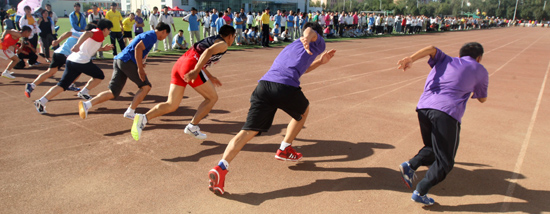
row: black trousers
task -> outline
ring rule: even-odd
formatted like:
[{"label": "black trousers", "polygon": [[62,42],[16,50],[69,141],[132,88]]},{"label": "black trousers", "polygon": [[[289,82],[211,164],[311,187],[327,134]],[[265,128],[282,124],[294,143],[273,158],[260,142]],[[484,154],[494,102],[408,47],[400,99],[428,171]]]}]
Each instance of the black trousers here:
[{"label": "black trousers", "polygon": [[23,60],[24,59],[29,59],[28,62],[31,66],[32,65],[36,63],[38,58],[37,54],[33,52],[29,52],[29,54],[19,53],[17,54],[19,58],[19,59]]},{"label": "black trousers", "polygon": [[425,176],[417,185],[416,189],[420,195],[425,195],[431,188],[445,179],[452,169],[454,165],[454,161],[459,142],[460,124],[457,120],[445,113],[438,110],[428,109],[417,110],[421,133],[424,144],[424,147],[420,150],[416,156],[409,160],[412,169],[416,170],[421,166],[430,166]]},{"label": "black trousers", "polygon": [[267,24],[263,24],[262,27],[262,46],[269,46],[269,25]]},{"label": "black trousers", "polygon": [[125,48],[125,44],[123,40],[123,33],[121,32],[111,32],[110,35],[111,44],[113,44],[113,56],[115,56],[117,55],[116,42],[118,42],[121,51]]}]

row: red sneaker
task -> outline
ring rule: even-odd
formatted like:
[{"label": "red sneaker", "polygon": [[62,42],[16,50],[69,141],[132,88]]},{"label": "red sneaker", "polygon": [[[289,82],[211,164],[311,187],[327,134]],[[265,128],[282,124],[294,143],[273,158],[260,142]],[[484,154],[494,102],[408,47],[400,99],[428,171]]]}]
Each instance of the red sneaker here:
[{"label": "red sneaker", "polygon": [[227,174],[228,170],[224,170],[219,166],[215,167],[209,171],[208,176],[209,174],[209,190],[216,194],[221,195],[225,194],[224,193],[224,187],[225,175]]},{"label": "red sneaker", "polygon": [[303,156],[301,153],[297,153],[291,146],[287,146],[284,151],[279,149],[277,152],[277,154],[275,156],[276,159],[284,161],[297,161],[301,160]]}]

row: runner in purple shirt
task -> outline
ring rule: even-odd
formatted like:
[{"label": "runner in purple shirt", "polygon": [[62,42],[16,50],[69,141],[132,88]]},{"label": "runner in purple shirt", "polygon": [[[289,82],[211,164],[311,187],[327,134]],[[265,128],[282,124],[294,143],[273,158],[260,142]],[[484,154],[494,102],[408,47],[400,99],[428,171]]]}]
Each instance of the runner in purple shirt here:
[{"label": "runner in purple shirt", "polygon": [[478,42],[472,42],[464,45],[460,50],[460,57],[450,57],[437,48],[430,46],[420,50],[411,56],[398,61],[399,69],[405,70],[411,67],[413,62],[426,56],[430,56],[428,63],[432,69],[427,78],[424,90],[417,106],[417,110],[424,147],[420,150],[416,156],[399,166],[403,180],[407,186],[411,189],[415,171],[421,166],[430,166],[425,176],[417,185],[412,197],[413,201],[429,206],[434,204],[434,200],[427,196],[428,191],[434,186],[444,180],[447,174],[452,170],[459,140],[461,121],[468,99],[478,99],[480,103],[486,102],[489,76],[486,69],[480,63],[483,53],[483,47]]},{"label": "runner in purple shirt", "polygon": [[[246,122],[242,129],[229,143],[220,161],[217,166],[210,170],[209,175],[210,182],[209,189],[216,194],[223,194],[225,177],[229,163],[231,162],[246,143],[259,133],[268,131],[273,121],[277,109],[283,110],[293,118],[287,127],[287,131],[284,139],[274,158],[280,160],[299,161],[302,157],[302,153],[297,153],[291,146],[293,141],[304,125],[309,109],[309,102],[301,90],[299,80],[300,76],[313,70],[323,64],[328,63],[335,53],[335,50],[325,51],[325,43],[322,37],[322,27],[317,23],[307,23],[302,37],[285,47],[278,56],[269,70],[260,80],[257,87],[250,98],[251,106],[249,110]],[[318,59],[315,58],[320,55]]]}]

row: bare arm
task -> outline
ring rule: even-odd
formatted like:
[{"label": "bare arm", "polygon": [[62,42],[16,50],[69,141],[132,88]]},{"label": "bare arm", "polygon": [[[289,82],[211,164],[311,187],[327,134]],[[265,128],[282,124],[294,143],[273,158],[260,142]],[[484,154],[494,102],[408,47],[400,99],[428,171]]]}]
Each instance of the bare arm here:
[{"label": "bare arm", "polygon": [[305,29],[303,35],[300,39],[306,51],[309,55],[310,55],[314,54],[310,51],[309,44],[311,42],[315,42],[317,39],[317,34],[314,30],[309,27]]},{"label": "bare arm", "polygon": [[486,102],[487,98],[488,97],[483,97],[485,98],[477,98],[480,103],[482,103]]},{"label": "bare arm", "polygon": [[316,59],[306,71],[305,73],[308,73],[315,69],[321,65],[328,63],[330,60],[334,55],[336,51],[337,50],[332,49],[332,50],[324,52],[318,59]]},{"label": "bare arm", "polygon": [[145,47],[142,40],[136,46],[135,48],[134,55],[138,69],[138,72],[139,76],[142,81],[145,81],[146,75],[145,71],[144,70],[145,67],[143,63],[143,50],[145,50]]},{"label": "bare arm", "polygon": [[60,36],[56,41],[55,39],[52,43],[52,46],[56,47],[54,46],[56,46],[62,41],[70,37],[71,35],[72,37],[72,33],[73,32],[70,31],[66,32]]},{"label": "bare arm", "polygon": [[427,56],[429,56],[432,58],[436,56],[437,50],[434,46],[428,46],[418,51],[412,55],[408,57],[406,57],[398,61],[398,69],[403,69],[405,72],[408,68],[412,67],[412,63],[418,60]]},{"label": "bare arm", "polygon": [[73,47],[71,51],[74,52],[78,52],[80,49],[81,44],[89,38],[91,38],[93,35],[94,34],[90,31],[86,31],[86,32],[82,34],[79,38],[77,42]]},{"label": "bare arm", "polygon": [[[184,79],[189,82],[190,81],[194,81],[197,77],[199,73],[204,67],[205,65],[211,57],[212,55],[225,52],[226,51],[228,47],[226,43],[222,41],[219,41],[209,48],[205,50],[198,60],[198,62],[193,70],[187,74],[186,74]],[[211,75],[208,77],[210,78],[213,76]],[[209,74],[208,72],[207,77]]]}]

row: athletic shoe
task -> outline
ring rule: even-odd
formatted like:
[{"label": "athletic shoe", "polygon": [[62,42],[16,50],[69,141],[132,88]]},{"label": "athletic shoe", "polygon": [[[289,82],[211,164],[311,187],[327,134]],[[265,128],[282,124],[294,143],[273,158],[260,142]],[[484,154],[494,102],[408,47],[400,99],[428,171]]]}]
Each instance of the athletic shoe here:
[{"label": "athletic shoe", "polygon": [[198,139],[200,139],[202,140],[207,138],[207,135],[200,132],[200,130],[199,126],[195,125],[195,126],[190,127],[190,123],[184,130],[184,133],[188,134]]},{"label": "athletic shoe", "polygon": [[399,167],[399,168],[401,172],[403,182],[406,184],[409,189],[412,188],[412,183],[415,177],[415,170],[413,170],[410,166],[409,162],[403,162]]},{"label": "athletic shoe", "polygon": [[123,116],[125,116],[123,117],[131,120],[134,120],[135,116],[135,113],[131,113],[127,111],[126,111]]},{"label": "athletic shoe", "polygon": [[46,106],[42,105],[42,104],[39,100],[35,100],[34,103],[35,106],[37,111],[39,112],[37,113],[43,114],[47,113],[45,109],[46,109]]},{"label": "athletic shoe", "polygon": [[86,119],[87,117],[88,112],[89,108],[85,105],[83,101],[79,101],[79,115],[82,119]]},{"label": "athletic shoe", "polygon": [[93,99],[91,98],[93,97],[88,94],[82,93],[83,92],[78,92],[77,96],[80,98],[87,100]]},{"label": "athletic shoe", "polygon": [[33,88],[31,83],[26,83],[25,88],[25,96],[28,98],[30,98],[31,94],[34,89],[35,88]]},{"label": "athletic shoe", "polygon": [[412,195],[411,200],[416,202],[419,203],[424,204],[426,206],[430,206],[434,204],[435,203],[434,199],[427,196],[427,194],[423,196],[419,196],[421,195],[415,190]]},{"label": "athletic shoe", "polygon": [[291,146],[287,146],[284,151],[279,149],[278,149],[277,153],[275,156],[276,159],[284,161],[297,161],[301,160],[303,156],[301,153],[297,153]]},{"label": "athletic shoe", "polygon": [[67,90],[72,91],[79,92],[81,89],[77,87],[76,86],[74,83],[70,85],[67,89]]},{"label": "athletic shoe", "polygon": [[224,193],[224,185],[225,177],[228,171],[229,170],[224,170],[219,166],[215,166],[214,168],[210,170],[208,174],[209,178],[209,190],[216,194],[221,195],[225,194]]},{"label": "athletic shoe", "polygon": [[145,126],[147,121],[146,116],[147,115],[141,114],[135,114],[134,121],[131,130],[131,134],[133,138],[137,141],[139,140],[143,129]]},{"label": "athletic shoe", "polygon": [[27,61],[29,65],[29,67],[37,66],[38,65],[42,63],[39,62],[38,61],[33,64],[32,64]]},{"label": "athletic shoe", "polygon": [[11,80],[15,79],[15,75],[14,77],[11,73],[8,73],[4,71],[1,75],[3,77]]}]

